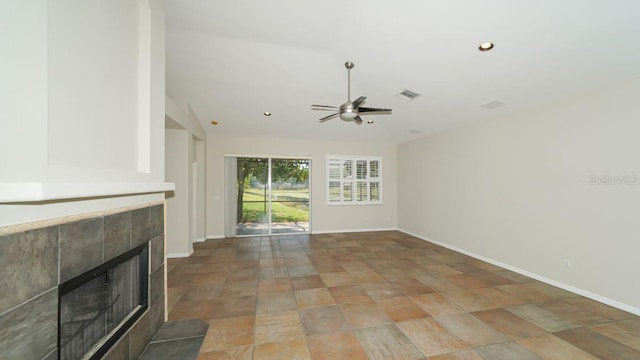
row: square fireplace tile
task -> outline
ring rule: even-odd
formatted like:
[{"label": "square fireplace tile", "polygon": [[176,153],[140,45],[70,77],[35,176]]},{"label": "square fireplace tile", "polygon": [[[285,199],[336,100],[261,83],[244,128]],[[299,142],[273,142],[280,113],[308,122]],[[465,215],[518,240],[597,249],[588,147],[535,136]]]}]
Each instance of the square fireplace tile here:
[{"label": "square fireplace tile", "polygon": [[150,241],[150,247],[149,251],[150,253],[151,271],[154,271],[160,266],[164,263],[164,235],[160,235],[155,237]]},{"label": "square fireplace tile", "polygon": [[20,304],[35,296],[57,286],[57,269],[58,235],[57,226],[41,229],[0,237],[0,263],[3,269],[3,273],[0,277],[0,289],[4,289],[0,298],[0,313]]},{"label": "square fireplace tile", "polygon": [[152,334],[150,332],[150,319],[149,312],[146,312],[132,327],[129,333],[129,355],[130,359],[137,359],[142,353],[151,339]]},{"label": "square fireplace tile", "polygon": [[146,207],[148,208],[144,208],[131,211],[132,229],[132,247],[134,248],[147,242],[151,239],[150,230],[150,208]]},{"label": "square fireplace tile", "polygon": [[60,284],[99,265],[102,263],[103,255],[104,225],[104,218],[95,218],[61,225],[60,226]]},{"label": "square fireplace tile", "polygon": [[186,360],[196,360],[203,340],[202,336],[198,337],[188,338],[170,341],[159,342],[150,344],[142,355],[138,360],[171,360],[175,359]]},{"label": "square fireplace tile", "polygon": [[158,236],[164,233],[164,205],[160,204],[161,205],[155,205],[150,208],[150,237],[153,238]]},{"label": "square fireplace tile", "polygon": [[38,297],[19,307],[0,316],[0,357],[8,359],[41,359],[47,355],[56,348],[57,332],[58,292],[54,289]]},{"label": "square fireplace tile", "polygon": [[149,302],[152,303],[162,296],[164,293],[164,281],[165,277],[164,268],[161,267],[152,273],[149,279],[150,285]]},{"label": "square fireplace tile", "polygon": [[131,212],[124,212],[104,217],[104,260],[107,261],[131,249]]}]

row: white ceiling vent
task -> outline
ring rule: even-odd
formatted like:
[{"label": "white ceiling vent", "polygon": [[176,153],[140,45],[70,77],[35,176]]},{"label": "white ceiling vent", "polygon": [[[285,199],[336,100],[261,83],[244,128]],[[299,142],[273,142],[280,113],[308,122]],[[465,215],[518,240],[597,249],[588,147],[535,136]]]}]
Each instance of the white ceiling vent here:
[{"label": "white ceiling vent", "polygon": [[498,100],[495,100],[491,101],[480,106],[483,108],[487,110],[492,110],[501,107],[505,105],[506,104]]},{"label": "white ceiling vent", "polygon": [[397,97],[406,101],[411,101],[420,96],[422,95],[406,89],[400,93],[396,95]]}]

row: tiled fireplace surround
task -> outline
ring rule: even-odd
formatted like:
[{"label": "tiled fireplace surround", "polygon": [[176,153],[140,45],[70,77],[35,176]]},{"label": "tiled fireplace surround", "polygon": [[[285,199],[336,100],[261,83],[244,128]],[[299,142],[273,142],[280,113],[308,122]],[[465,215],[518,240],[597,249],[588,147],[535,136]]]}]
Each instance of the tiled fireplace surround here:
[{"label": "tiled fireplace surround", "polygon": [[58,285],[107,261],[137,246],[149,242],[150,269],[149,276],[149,307],[143,315],[103,358],[106,359],[137,359],[164,321],[165,302],[164,287],[165,268],[164,259],[164,203],[153,203],[143,207],[119,209],[9,227],[0,228],[0,264],[2,271],[0,278],[0,359],[57,359]]}]

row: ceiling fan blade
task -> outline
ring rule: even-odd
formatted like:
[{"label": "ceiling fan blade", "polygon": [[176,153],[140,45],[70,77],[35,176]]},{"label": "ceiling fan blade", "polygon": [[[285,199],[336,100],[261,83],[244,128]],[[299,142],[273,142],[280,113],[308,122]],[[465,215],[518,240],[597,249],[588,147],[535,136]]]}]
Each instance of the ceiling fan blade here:
[{"label": "ceiling fan blade", "polygon": [[357,108],[366,101],[367,98],[365,96],[361,96],[355,100],[352,104],[354,108]]},{"label": "ceiling fan blade", "polygon": [[357,109],[359,113],[369,113],[376,112],[387,113],[391,113],[392,111],[392,109],[379,108],[373,108],[361,107]]},{"label": "ceiling fan blade", "polygon": [[363,121],[362,120],[360,117],[361,116],[355,116],[357,117],[353,118],[354,122],[358,125],[361,125]]},{"label": "ceiling fan blade", "polygon": [[333,109],[339,109],[339,107],[335,106],[321,105],[317,105],[314,104],[310,106],[313,107],[322,108]]},{"label": "ceiling fan blade", "polygon": [[335,113],[330,115],[329,115],[319,119],[320,122],[324,122],[333,118],[340,115],[338,114],[340,113]]}]

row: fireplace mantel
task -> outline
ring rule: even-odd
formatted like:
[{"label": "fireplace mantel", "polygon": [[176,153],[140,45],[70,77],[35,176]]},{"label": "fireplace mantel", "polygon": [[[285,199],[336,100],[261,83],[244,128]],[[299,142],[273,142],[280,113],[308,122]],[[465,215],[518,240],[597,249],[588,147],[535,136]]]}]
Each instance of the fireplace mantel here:
[{"label": "fireplace mantel", "polygon": [[44,202],[43,201],[74,199],[126,195],[163,192],[176,190],[174,183],[146,183],[136,182],[82,183],[60,182],[21,182],[19,183],[0,183],[0,203]]}]

